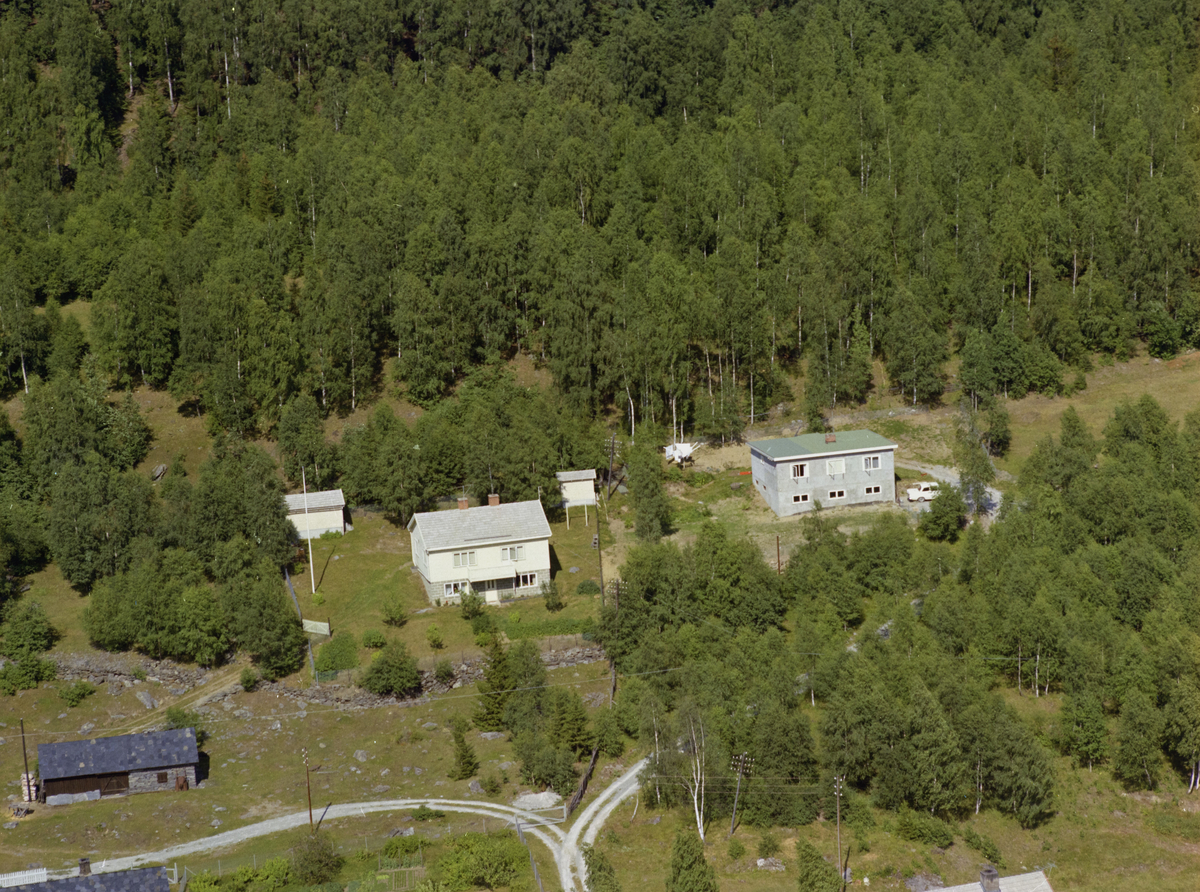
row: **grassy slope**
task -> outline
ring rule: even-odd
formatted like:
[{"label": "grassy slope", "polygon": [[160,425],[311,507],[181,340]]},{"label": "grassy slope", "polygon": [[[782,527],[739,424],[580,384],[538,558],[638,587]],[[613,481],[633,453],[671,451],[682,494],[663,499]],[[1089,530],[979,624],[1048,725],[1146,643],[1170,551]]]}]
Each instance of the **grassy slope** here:
[{"label": "grassy slope", "polygon": [[[55,867],[90,851],[94,858],[152,848],[207,833],[215,816],[229,829],[259,817],[296,810],[301,804],[295,752],[304,744],[333,756],[314,787],[328,802],[409,794],[464,796],[466,784],[443,779],[450,752],[444,724],[452,712],[470,710],[471,688],[424,708],[349,712],[313,707],[301,718],[290,703],[265,693],[237,694],[238,706],[249,706],[257,718],[235,720],[225,714],[211,724],[214,736],[207,746],[214,779],[186,796],[142,796],[39,811],[6,834],[0,852],[0,870],[17,869],[36,861]],[[1092,888],[1098,875],[1129,889],[1190,889],[1200,856],[1200,819],[1182,815],[1184,835],[1162,836],[1146,826],[1149,814],[1183,815],[1193,804],[1173,777],[1157,795],[1129,795],[1112,784],[1105,771],[1078,771],[1060,763],[1060,815],[1031,833],[992,812],[973,820],[1002,847],[1010,872],[1056,863],[1052,876],[1058,890]],[[306,613],[357,633],[380,625],[377,612],[383,599],[398,591],[411,612],[429,606],[410,569],[407,532],[376,515],[357,513],[350,536],[313,543],[323,605],[314,606],[302,567],[294,582]],[[1013,470],[1041,436],[1056,431],[1059,414],[1071,403],[1097,431],[1118,401],[1150,392],[1175,419],[1190,411],[1200,390],[1200,355],[1190,354],[1166,364],[1144,359],[1092,372],[1088,389],[1070,400],[1033,397],[1013,404],[1014,452],[1001,466]],[[715,468],[711,477],[675,480],[667,485],[677,504],[677,540],[687,543],[709,514],[735,533],[748,533],[773,563],[778,534],[784,558],[799,538],[796,520],[777,520],[745,484],[740,449],[701,451],[696,464]],[[146,725],[149,716],[130,690],[115,698],[103,691],[72,711],[49,688],[0,701],[1,775],[14,792],[21,760],[15,720],[25,717],[33,743],[76,734],[84,722],[96,722],[95,733],[121,733]],[[599,844],[610,847],[626,888],[656,888],[665,876],[670,839],[683,813],[659,815],[642,799],[635,819],[633,802],[619,808]],[[949,883],[975,878],[980,858],[960,842],[940,856],[894,837],[882,812],[868,853],[853,856],[851,864],[876,876],[872,884],[889,887],[879,872],[937,869]],[[944,438],[952,423],[952,408],[910,414],[896,398],[884,398],[851,415],[834,417],[839,427],[870,425],[900,441],[902,449],[924,460],[946,461]],[[143,465],[147,469],[182,452],[192,471],[207,451],[202,419],[180,416],[166,395],[140,391],[135,394],[156,431],[154,450]],[[592,526],[554,524],[554,545],[569,617],[594,613],[597,599],[569,596],[578,580],[597,577]],[[32,579],[33,591],[65,634],[58,648],[75,652],[88,649],[77,619],[83,602],[52,566]],[[470,629],[453,608],[436,608],[388,634],[406,641],[427,666],[438,656],[425,643],[425,627],[436,621],[446,637],[446,656],[473,652]],[[725,889],[792,889],[795,877],[746,869],[753,860],[730,864],[721,827],[712,827],[709,852]],[[617,493],[602,509],[605,576],[610,579],[632,542],[631,505]],[[398,816],[345,821],[332,829],[347,851],[363,844],[376,849]],[[1014,704],[1036,724],[1048,729],[1060,705],[1058,697],[1016,700]],[[291,843],[282,838],[251,843],[223,857],[235,860],[277,853]],[[475,741],[485,767],[511,759],[510,743]],[[835,845],[832,823],[825,821],[798,831],[832,854]],[[444,833],[480,828],[466,817],[449,819],[418,832]],[[602,674],[600,666],[557,672],[554,679],[574,683]],[[836,508],[847,531],[867,521],[870,511]],[[539,598],[506,609],[531,619],[547,616]],[[742,827],[737,832],[753,856],[760,831]],[[787,419],[781,415],[752,436],[777,434]],[[797,831],[779,830],[786,862]],[[363,767],[349,757],[359,747],[373,755]],[[548,862],[539,861],[544,880],[556,876]],[[404,765],[428,771],[419,778],[401,771]],[[220,673],[226,682],[236,677],[236,665]],[[384,794],[369,792],[380,782],[392,788]],[[438,721],[439,730],[427,733],[420,725]],[[187,866],[215,866],[216,856]],[[604,681],[594,681],[582,690],[599,690]],[[174,699],[157,689],[164,707]],[[263,730],[278,718],[281,731]]]}]

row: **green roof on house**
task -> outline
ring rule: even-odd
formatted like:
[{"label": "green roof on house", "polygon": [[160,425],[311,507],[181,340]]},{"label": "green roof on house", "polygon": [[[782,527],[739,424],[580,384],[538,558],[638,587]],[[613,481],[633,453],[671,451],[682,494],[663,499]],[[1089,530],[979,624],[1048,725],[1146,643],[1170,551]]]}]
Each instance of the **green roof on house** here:
[{"label": "green roof on house", "polygon": [[836,440],[832,442],[826,442],[827,434],[817,433],[805,434],[797,436],[765,440],[751,441],[749,446],[773,461],[778,461],[793,458],[826,454],[834,454],[874,449],[895,449],[898,444],[870,430],[857,430],[853,431],[840,431],[835,434]]}]

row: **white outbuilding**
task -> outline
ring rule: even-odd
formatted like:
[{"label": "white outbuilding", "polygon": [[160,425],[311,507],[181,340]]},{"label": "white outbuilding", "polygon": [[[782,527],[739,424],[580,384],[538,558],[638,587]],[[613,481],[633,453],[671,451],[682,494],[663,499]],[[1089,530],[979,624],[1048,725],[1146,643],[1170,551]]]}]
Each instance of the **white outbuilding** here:
[{"label": "white outbuilding", "polygon": [[346,531],[345,516],[345,499],[341,489],[322,491],[285,495],[285,501],[289,517],[301,539],[318,538],[326,532],[338,532],[344,535]]},{"label": "white outbuilding", "polygon": [[588,525],[587,507],[596,505],[595,468],[586,470],[564,471],[556,473],[567,521],[567,526],[569,530],[569,513],[571,507],[583,506],[585,517],[585,526]]}]

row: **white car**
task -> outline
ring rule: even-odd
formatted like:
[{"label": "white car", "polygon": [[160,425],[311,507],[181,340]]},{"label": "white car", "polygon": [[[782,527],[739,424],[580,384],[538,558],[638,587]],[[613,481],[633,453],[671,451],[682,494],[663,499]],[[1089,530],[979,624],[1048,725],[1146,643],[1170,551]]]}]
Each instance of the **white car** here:
[{"label": "white car", "polygon": [[915,487],[911,487],[907,489],[908,500],[921,502],[928,501],[936,497],[939,493],[939,484],[936,482],[920,482]]}]

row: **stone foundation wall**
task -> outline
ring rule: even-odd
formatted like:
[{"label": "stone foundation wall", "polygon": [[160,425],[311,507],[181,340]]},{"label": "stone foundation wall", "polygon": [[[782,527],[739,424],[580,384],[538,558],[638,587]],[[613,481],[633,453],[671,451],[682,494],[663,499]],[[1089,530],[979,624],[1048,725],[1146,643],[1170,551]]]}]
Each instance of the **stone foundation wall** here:
[{"label": "stone foundation wall", "polygon": [[[139,772],[131,772],[129,776],[129,793],[136,793],[166,791],[174,791],[176,783],[176,778],[181,776],[186,778],[190,787],[196,787],[195,766],[187,766]],[[159,774],[166,774],[166,782],[159,782]]]}]

